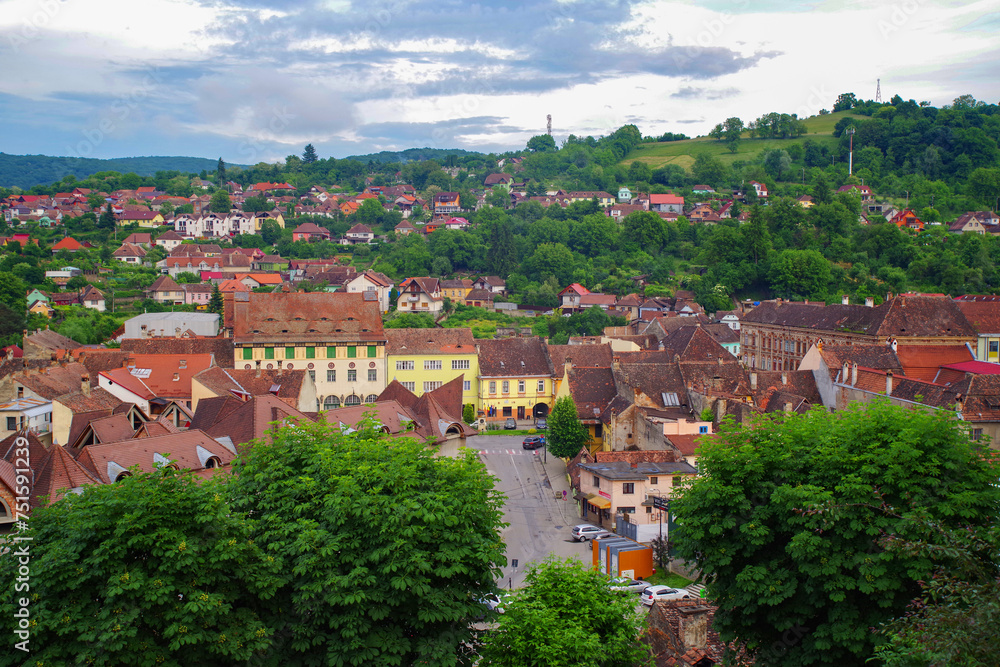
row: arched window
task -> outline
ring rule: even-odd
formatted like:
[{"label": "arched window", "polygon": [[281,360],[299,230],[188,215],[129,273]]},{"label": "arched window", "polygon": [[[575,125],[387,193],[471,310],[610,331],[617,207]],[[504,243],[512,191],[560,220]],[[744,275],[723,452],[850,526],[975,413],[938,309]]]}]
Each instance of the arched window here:
[{"label": "arched window", "polygon": [[339,397],[331,395],[326,397],[324,401],[324,409],[328,410],[335,409],[340,407],[340,401]]},{"label": "arched window", "polygon": [[205,468],[216,468],[221,466],[221,460],[217,457],[213,456],[208,458],[205,464]]},{"label": "arched window", "polygon": [[365,399],[365,403],[371,404],[376,402],[378,398],[378,396],[374,394],[370,394],[372,395],[368,395]]},{"label": "arched window", "polygon": [[117,482],[121,481],[126,478],[131,476],[131,473],[126,471],[121,473],[116,477],[114,481]]},{"label": "arched window", "polygon": [[14,517],[13,513],[10,508],[4,500],[0,497],[0,524],[8,524],[14,522]]},{"label": "arched window", "polygon": [[346,406],[356,406],[361,404],[361,398],[355,395],[351,395],[345,399],[344,404]]}]

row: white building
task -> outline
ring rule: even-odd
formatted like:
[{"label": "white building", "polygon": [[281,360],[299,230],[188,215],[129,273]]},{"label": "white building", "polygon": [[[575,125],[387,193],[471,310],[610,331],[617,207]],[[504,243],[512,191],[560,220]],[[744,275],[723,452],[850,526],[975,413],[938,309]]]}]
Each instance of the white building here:
[{"label": "white building", "polygon": [[161,313],[145,313],[124,321],[125,333],[123,338],[138,338],[177,337],[182,336],[189,330],[198,336],[213,337],[217,336],[219,331],[219,315],[215,313],[165,312]]}]

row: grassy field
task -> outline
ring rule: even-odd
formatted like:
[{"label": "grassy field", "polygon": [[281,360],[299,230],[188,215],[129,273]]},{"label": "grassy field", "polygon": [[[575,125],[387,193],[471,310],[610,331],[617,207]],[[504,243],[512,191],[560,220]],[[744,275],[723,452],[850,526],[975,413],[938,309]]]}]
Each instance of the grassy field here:
[{"label": "grassy field", "polygon": [[724,164],[731,164],[736,161],[751,161],[759,152],[776,148],[785,148],[794,143],[801,143],[808,139],[831,148],[835,147],[839,140],[832,136],[832,132],[837,122],[844,117],[857,118],[861,116],[846,112],[839,112],[821,116],[813,116],[803,121],[807,128],[807,133],[794,139],[750,139],[748,133],[744,133],[737,153],[731,153],[725,143],[706,137],[673,142],[651,143],[641,144],[620,162],[626,167],[633,161],[645,162],[655,169],[670,164],[677,164],[689,170],[693,164],[696,155],[703,152],[718,157]]}]

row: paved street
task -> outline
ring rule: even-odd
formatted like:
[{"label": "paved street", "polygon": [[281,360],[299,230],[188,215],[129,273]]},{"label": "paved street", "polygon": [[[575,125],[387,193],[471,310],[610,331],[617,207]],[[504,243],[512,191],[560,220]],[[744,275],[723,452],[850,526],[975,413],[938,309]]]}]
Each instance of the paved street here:
[{"label": "paved street", "polygon": [[[502,587],[521,585],[526,564],[543,560],[551,554],[561,557],[577,557],[586,562],[590,560],[590,546],[588,542],[577,543],[570,540],[571,527],[583,521],[577,516],[576,503],[569,497],[565,466],[557,457],[545,456],[543,449],[531,451],[522,449],[523,436],[473,436],[465,442],[465,446],[480,451],[480,457],[491,474],[498,478],[496,488],[507,496],[504,519],[509,525],[503,532],[509,562],[516,558],[519,562],[516,570],[510,566],[504,568]],[[442,445],[439,455],[454,455],[461,441],[451,441]],[[564,489],[569,499],[565,501],[561,499]],[[558,491],[561,500],[554,499]]]}]

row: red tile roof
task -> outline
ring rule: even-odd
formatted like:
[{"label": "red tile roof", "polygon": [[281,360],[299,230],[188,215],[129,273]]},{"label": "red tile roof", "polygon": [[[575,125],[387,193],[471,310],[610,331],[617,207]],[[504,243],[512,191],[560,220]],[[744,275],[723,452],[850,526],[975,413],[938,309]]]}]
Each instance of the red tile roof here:
[{"label": "red tile roof", "polygon": [[341,342],[372,342],[385,341],[380,310],[377,302],[365,300],[362,293],[252,293],[240,296],[242,300],[226,294],[226,325],[232,329],[234,341],[238,343],[254,343],[314,342],[318,344]]}]

